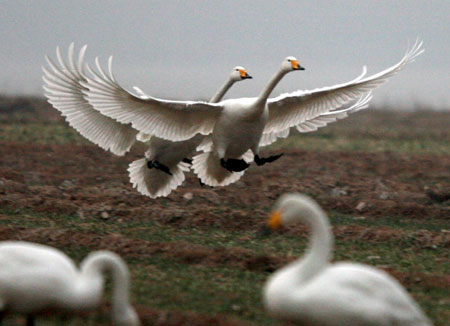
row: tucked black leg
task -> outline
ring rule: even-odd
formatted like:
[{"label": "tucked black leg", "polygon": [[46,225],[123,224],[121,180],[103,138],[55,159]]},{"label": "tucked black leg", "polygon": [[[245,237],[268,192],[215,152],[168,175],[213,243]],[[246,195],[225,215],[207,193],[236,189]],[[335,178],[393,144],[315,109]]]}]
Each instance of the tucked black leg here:
[{"label": "tucked black leg", "polygon": [[221,166],[231,172],[240,172],[248,168],[249,166],[248,162],[247,164],[243,159],[228,159],[226,160],[222,158],[220,161]]},{"label": "tucked black leg", "polygon": [[171,171],[170,170],[167,166],[163,164],[158,161],[154,160],[156,161],[149,160],[147,163],[147,167],[150,169],[154,168],[162,171],[170,175],[172,175]]},{"label": "tucked black leg", "polygon": [[157,161],[154,161],[153,163],[155,168],[160,170],[170,175],[172,175],[172,174],[169,168],[165,165]]},{"label": "tucked black leg", "polygon": [[189,164],[193,165],[192,164],[192,159],[187,158],[183,158],[182,162]]},{"label": "tucked black leg", "polygon": [[280,153],[282,154],[272,156],[265,158],[261,158],[257,155],[255,155],[254,159],[255,163],[259,166],[264,165],[264,164],[273,162],[281,157],[285,153]]},{"label": "tucked black leg", "polygon": [[34,316],[27,316],[26,321],[26,326],[35,326],[35,321]]}]

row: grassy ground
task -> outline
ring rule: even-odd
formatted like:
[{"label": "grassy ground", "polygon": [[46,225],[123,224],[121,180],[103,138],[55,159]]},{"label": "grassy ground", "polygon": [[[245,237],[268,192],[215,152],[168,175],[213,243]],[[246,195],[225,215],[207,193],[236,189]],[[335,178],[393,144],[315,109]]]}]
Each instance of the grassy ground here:
[{"label": "grassy ground", "polygon": [[[154,201],[140,196],[127,184],[126,165],[131,161],[130,157],[118,160],[96,148],[61,121],[28,121],[3,119],[0,123],[0,147],[24,148],[23,153],[11,154],[0,166],[0,180],[13,180],[15,186],[0,188],[0,239],[19,239],[44,243],[60,248],[78,262],[92,250],[104,247],[118,252],[128,262],[132,275],[132,300],[146,325],[282,325],[265,314],[261,301],[261,288],[271,272],[302,254],[307,242],[307,231],[299,226],[283,230],[268,237],[261,237],[258,232],[275,198],[293,183],[290,170],[277,177],[279,166],[247,173],[244,185],[208,190],[197,190],[196,179],[190,176],[186,186],[167,198]],[[421,196],[424,218],[410,217],[406,209],[390,211],[381,207],[381,213],[344,208],[343,204],[358,202],[362,192],[355,192],[349,182],[349,194],[336,199],[325,190],[328,180],[317,177],[310,180],[323,186],[316,189],[296,188],[317,195],[330,217],[336,239],[335,260],[349,260],[373,265],[388,271],[405,286],[437,326],[447,325],[450,318],[450,258],[449,217],[441,212],[449,212],[449,202],[428,202]],[[303,156],[290,150],[302,148],[302,155],[314,156],[318,153],[355,153],[354,160],[361,154],[390,153],[394,158],[415,157],[419,163],[437,158],[449,160],[450,152],[449,114],[364,112],[315,133],[294,136],[276,143],[269,150],[274,152],[287,151],[292,161],[302,160]],[[30,153],[30,144],[43,145],[38,149],[41,156],[50,155],[68,144],[91,160],[102,156],[114,166],[104,172],[112,178],[106,182],[99,179],[87,185],[88,175],[102,177],[102,166],[76,174],[78,166],[68,158],[57,156],[53,165],[64,166],[63,173],[55,167],[48,180],[41,176],[31,183],[19,166],[12,163],[20,154],[33,161],[26,172],[43,175],[39,160]],[[419,167],[413,165],[401,176],[404,189],[418,184],[422,187],[425,181],[442,189],[450,185],[450,177],[444,168],[424,179],[414,174]],[[108,324],[107,308],[89,317],[42,317],[37,325],[58,324],[81,325]],[[231,200],[237,191],[260,192],[262,185],[269,187],[260,196],[265,200]],[[75,207],[55,203],[49,209],[45,204],[54,198],[75,202]],[[53,180],[70,180],[76,186],[67,188],[52,185],[61,183]],[[5,325],[14,325],[19,318],[13,315],[6,318]],[[194,191],[194,199],[189,201],[182,198],[188,191]],[[98,211],[109,211],[110,218],[100,218]],[[278,183],[286,183],[286,188],[273,188]],[[99,208],[108,199],[110,208]],[[342,178],[338,187],[345,189],[346,185]],[[24,197],[28,197],[28,204],[19,204]],[[381,166],[375,162],[375,171]],[[101,195],[91,196],[97,190]]]}]

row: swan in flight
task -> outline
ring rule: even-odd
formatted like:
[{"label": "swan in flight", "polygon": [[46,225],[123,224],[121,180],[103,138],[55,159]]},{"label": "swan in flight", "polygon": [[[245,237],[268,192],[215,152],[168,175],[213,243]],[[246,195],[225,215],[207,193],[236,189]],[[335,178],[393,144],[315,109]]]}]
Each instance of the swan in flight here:
[{"label": "swan in flight", "polygon": [[173,141],[186,140],[198,134],[209,135],[212,143],[210,152],[197,155],[193,162],[193,169],[205,184],[216,186],[226,185],[237,180],[249,164],[244,156],[250,151],[256,164],[261,165],[275,161],[280,155],[265,158],[259,156],[260,140],[288,133],[290,128],[332,111],[353,100],[357,99],[382,84],[389,78],[401,70],[423,52],[422,42],[417,41],[414,45],[397,64],[374,75],[338,85],[307,91],[301,90],[269,99],[269,95],[285,74],[303,69],[296,58],[288,57],[283,61],[279,69],[257,98],[228,99],[217,103],[210,103],[199,101],[177,101],[160,99],[150,96],[144,99],[133,95],[118,84],[111,71],[111,63],[109,67],[109,76],[102,71],[96,74],[96,79],[87,77],[87,82],[81,82],[88,90],[84,92],[89,103],[99,112],[124,124],[130,123],[138,131]]},{"label": "swan in flight", "polygon": [[333,238],[330,230],[331,226],[326,215],[316,202],[304,195],[296,194],[285,194],[279,198],[268,222],[270,228],[275,229],[282,224],[300,222],[309,226],[311,230],[311,239],[303,257],[276,271],[265,283],[263,291],[263,299],[266,310],[271,314],[281,319],[292,321],[297,325],[318,326],[390,326],[394,325],[415,326],[428,326],[432,325],[420,308],[398,281],[385,272],[370,266],[351,262],[329,263],[332,256]]},{"label": "swan in flight", "polygon": [[[182,184],[185,179],[184,172],[189,171],[192,161],[189,157],[204,140],[205,136],[201,134],[198,134],[188,140],[180,141],[171,141],[161,138],[153,136],[148,142],[149,148],[145,154],[145,158],[136,160],[131,163],[128,168],[130,181],[133,185],[141,194],[154,198],[165,196]],[[233,68],[227,80],[211,99],[210,103],[218,103],[235,82],[252,78],[244,67],[238,66]],[[141,90],[136,87],[135,88],[144,99],[149,97]],[[101,69],[100,65],[97,62],[97,68]]]},{"label": "swan in flight", "polygon": [[[68,63],[64,59],[58,46],[56,50],[56,55],[59,66],[46,55],[46,60],[49,68],[42,67],[44,74],[43,78],[45,94],[52,105],[59,110],[71,126],[87,139],[118,156],[122,156],[129,151],[136,140],[147,142],[149,147],[143,159],[136,160],[129,165],[130,181],[139,192],[152,198],[168,195],[172,190],[177,188],[185,179],[184,172],[189,170],[191,161],[187,158],[203,140],[204,136],[199,134],[187,140],[175,142],[141,133],[128,124],[124,124],[105,116],[93,108],[85,98],[83,92],[87,90],[81,82],[86,80],[85,66],[84,59],[87,46],[82,47],[76,60],[74,50],[74,43],[71,43],[68,50]],[[211,103],[219,102],[235,82],[252,78],[242,66],[233,68],[227,80],[211,99]],[[144,99],[148,97],[143,91],[135,87],[137,94]],[[96,60],[97,67],[101,70],[98,60]]]},{"label": "swan in flight", "polygon": [[113,287],[112,294],[112,309],[111,313],[113,324],[120,326],[135,326],[140,325],[139,318],[129,301],[129,272],[127,266],[120,257],[110,251],[99,251],[90,253],[83,261],[78,269],[71,259],[57,249],[47,246],[33,243],[17,241],[5,241],[0,243],[0,312],[10,311],[27,315],[27,326],[34,325],[34,315],[48,310],[73,312],[91,310],[100,304],[104,283],[103,272],[110,272],[112,276]]}]

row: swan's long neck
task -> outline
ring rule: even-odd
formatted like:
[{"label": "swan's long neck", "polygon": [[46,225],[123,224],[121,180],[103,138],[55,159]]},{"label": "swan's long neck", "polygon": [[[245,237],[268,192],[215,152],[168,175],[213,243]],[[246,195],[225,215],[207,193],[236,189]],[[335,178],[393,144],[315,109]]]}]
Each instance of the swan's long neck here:
[{"label": "swan's long neck", "polygon": [[280,68],[277,73],[273,76],[269,82],[260,94],[256,102],[262,104],[266,102],[269,96],[273,90],[279,82],[284,76],[287,72],[283,70]]},{"label": "swan's long neck", "polygon": [[91,279],[98,279],[102,280],[103,275],[102,274],[106,272],[111,272],[113,284],[112,303],[113,315],[119,315],[126,311],[130,306],[129,301],[129,273],[127,267],[120,257],[110,252],[104,251],[99,251],[89,255],[83,262],[81,266],[81,277],[85,279],[87,282]]},{"label": "swan's long neck", "polygon": [[[307,285],[312,278],[320,273],[326,268],[331,257],[333,243],[333,239],[328,221],[325,214],[317,204],[307,205],[300,204],[300,208],[294,201],[290,207],[289,211],[290,221],[300,220],[311,228],[311,236],[305,254],[300,258],[274,273],[268,282],[265,288],[264,295],[265,304],[272,313],[288,316],[291,312],[294,316],[299,313],[299,308],[295,299],[290,296],[295,295],[296,291]],[[286,210],[283,215],[287,213]]]},{"label": "swan's long neck", "polygon": [[211,99],[210,102],[212,103],[216,103],[220,101],[228,90],[230,89],[234,82],[235,81],[231,78],[229,78],[222,86],[217,92]]},{"label": "swan's long neck", "polygon": [[298,266],[301,266],[301,275],[302,281],[306,281],[318,273],[327,266],[332,255],[333,237],[330,231],[330,225],[326,216],[320,207],[311,207],[303,213],[302,218],[305,223],[311,228],[311,235],[306,252],[298,261]]}]

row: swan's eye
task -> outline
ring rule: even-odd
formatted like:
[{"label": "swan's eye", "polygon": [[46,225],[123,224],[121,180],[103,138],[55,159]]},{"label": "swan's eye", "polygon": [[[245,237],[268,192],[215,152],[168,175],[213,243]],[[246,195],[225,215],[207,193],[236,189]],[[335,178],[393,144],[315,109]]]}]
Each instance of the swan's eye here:
[{"label": "swan's eye", "polygon": [[237,71],[239,71],[239,69],[234,69]]},{"label": "swan's eye", "polygon": [[291,59],[286,60],[289,62],[291,62]]}]

